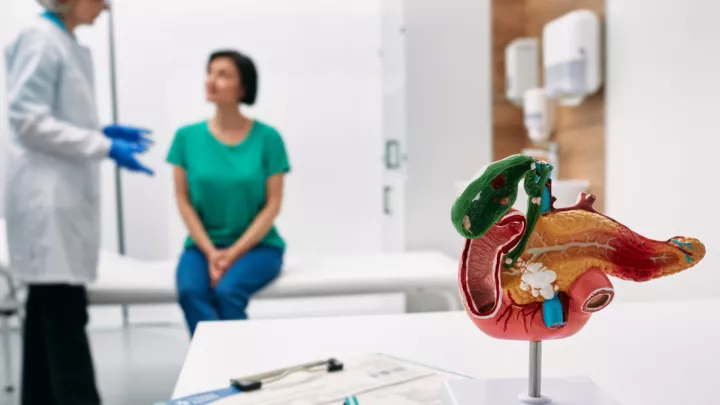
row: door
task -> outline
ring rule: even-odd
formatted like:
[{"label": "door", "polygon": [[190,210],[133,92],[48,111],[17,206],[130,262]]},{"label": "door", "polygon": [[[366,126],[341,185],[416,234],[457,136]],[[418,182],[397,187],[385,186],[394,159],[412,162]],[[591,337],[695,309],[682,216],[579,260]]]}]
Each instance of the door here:
[{"label": "door", "polygon": [[383,70],[383,197],[382,246],[384,252],[396,252],[405,250],[405,222],[406,218],[405,199],[405,187],[407,172],[406,96],[406,48],[404,0],[383,0],[382,34],[382,47],[381,54]]}]

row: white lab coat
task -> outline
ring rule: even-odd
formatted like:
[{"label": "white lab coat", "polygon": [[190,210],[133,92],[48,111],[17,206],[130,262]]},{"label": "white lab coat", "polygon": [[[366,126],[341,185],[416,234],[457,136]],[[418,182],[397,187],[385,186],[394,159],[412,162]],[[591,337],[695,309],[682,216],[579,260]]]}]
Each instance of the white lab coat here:
[{"label": "white lab coat", "polygon": [[73,37],[52,21],[40,17],[6,48],[8,111],[11,140],[8,156],[8,177],[6,185],[6,219],[11,269],[20,280],[29,284],[64,283],[77,285],[92,282],[96,279],[100,241],[99,161],[107,156],[111,142],[101,132],[96,108],[92,62],[89,50],[79,45]]}]

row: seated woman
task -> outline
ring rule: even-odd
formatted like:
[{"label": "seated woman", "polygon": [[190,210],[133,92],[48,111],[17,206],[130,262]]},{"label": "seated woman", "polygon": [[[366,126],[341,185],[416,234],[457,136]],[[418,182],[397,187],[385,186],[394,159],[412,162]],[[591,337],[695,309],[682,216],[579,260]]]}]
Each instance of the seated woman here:
[{"label": "seated woman", "polygon": [[282,138],[273,127],[244,115],[239,108],[240,103],[251,105],[256,101],[258,79],[255,66],[251,59],[235,51],[219,51],[210,56],[207,70],[206,87],[207,100],[216,105],[215,117],[208,120],[178,129],[166,160],[174,166],[174,179],[178,208],[189,232],[177,269],[176,279],[179,299],[191,336],[199,321],[247,319],[246,308],[252,295],[267,285],[280,274],[286,244],[273,225],[282,203],[284,174],[290,170],[287,154]]}]

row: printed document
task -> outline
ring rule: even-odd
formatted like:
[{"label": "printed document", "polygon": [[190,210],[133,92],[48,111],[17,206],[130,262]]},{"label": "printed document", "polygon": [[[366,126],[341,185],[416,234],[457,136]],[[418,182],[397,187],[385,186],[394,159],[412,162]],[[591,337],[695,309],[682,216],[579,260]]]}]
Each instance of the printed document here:
[{"label": "printed document", "polygon": [[329,373],[324,370],[289,374],[281,379],[263,384],[261,390],[234,395],[211,403],[214,405],[340,405],[347,396],[355,395],[361,405],[442,405],[441,396],[444,382],[448,379],[463,378],[458,375],[383,355],[371,355],[353,359],[343,360],[345,370]]}]

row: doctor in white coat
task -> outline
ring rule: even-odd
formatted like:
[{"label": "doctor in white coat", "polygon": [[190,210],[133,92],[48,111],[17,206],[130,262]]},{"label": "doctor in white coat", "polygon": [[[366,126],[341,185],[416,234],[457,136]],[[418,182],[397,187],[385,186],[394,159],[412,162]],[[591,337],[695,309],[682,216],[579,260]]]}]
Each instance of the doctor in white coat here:
[{"label": "doctor in white coat", "polygon": [[92,63],[89,51],[78,43],[73,33],[76,27],[91,24],[109,6],[106,0],[38,0],[47,10],[19,34],[5,50],[9,123],[11,138],[8,163],[6,215],[11,267],[17,278],[28,285],[21,388],[22,405],[95,405],[101,403],[96,387],[92,357],[85,329],[88,318],[85,285],[95,279],[98,262],[100,235],[99,164],[104,158],[111,158],[120,166],[133,171],[153,173],[136,159],[136,154],[144,152],[148,146],[148,131],[115,125],[101,128],[97,114]]}]

